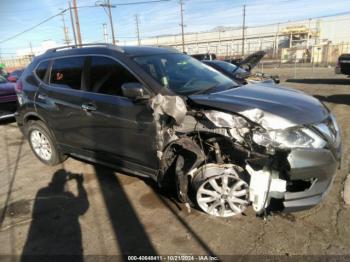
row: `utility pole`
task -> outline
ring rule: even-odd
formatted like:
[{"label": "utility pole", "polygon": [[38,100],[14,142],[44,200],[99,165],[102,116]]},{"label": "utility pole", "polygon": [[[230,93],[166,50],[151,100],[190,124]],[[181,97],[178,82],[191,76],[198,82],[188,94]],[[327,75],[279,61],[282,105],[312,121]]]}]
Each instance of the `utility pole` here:
[{"label": "utility pole", "polygon": [[310,31],[311,33],[310,29],[311,25],[311,18],[309,18],[308,21],[308,31],[307,40],[306,49],[309,49],[310,35]]},{"label": "utility pole", "polygon": [[32,45],[31,41],[29,41],[30,51],[31,55],[29,56],[33,57],[34,55],[32,47]]},{"label": "utility pole", "polygon": [[111,10],[112,6],[114,8],[115,6],[110,4],[110,0],[106,0],[102,3],[97,4],[97,2],[96,1],[96,6],[100,6],[104,8],[106,7],[108,8],[108,12],[105,10],[109,18],[110,25],[111,29],[112,37],[112,42],[115,46],[116,41],[115,38],[113,22],[112,14]]},{"label": "utility pole", "polygon": [[182,51],[185,52],[185,43],[184,34],[184,30],[185,24],[184,26],[183,11],[184,13],[183,4],[183,0],[179,0],[180,6],[181,23],[180,26],[181,26],[182,42]]},{"label": "utility pole", "polygon": [[82,45],[82,42],[80,28],[78,14],[77,3],[76,5],[76,0],[73,0],[73,5],[75,20],[77,35],[78,45]]},{"label": "utility pole", "polygon": [[68,45],[69,45],[71,41],[70,41],[68,32],[68,28],[66,26],[64,13],[60,14],[62,15],[63,28],[64,32],[64,40],[67,46]]},{"label": "utility pole", "polygon": [[276,59],[279,49],[279,29],[280,23],[278,23],[277,26],[277,30],[275,36],[274,52],[274,56]]},{"label": "utility pole", "polygon": [[73,16],[72,11],[71,3],[69,2],[68,1],[69,6],[70,16],[72,29],[73,33],[75,46],[77,46],[76,30],[75,29]]},{"label": "utility pole", "polygon": [[111,27],[112,35],[112,42],[114,46],[115,44],[115,38],[114,29],[112,17],[111,7],[110,0],[108,0],[108,6],[109,18]]},{"label": "utility pole", "polygon": [[136,13],[135,17],[136,31],[138,43],[139,47],[141,44],[140,34],[139,27],[139,18],[137,14]]},{"label": "utility pole", "polygon": [[101,24],[103,25],[103,32],[105,43],[108,43],[108,38],[107,27],[106,23]]},{"label": "utility pole", "polygon": [[246,11],[246,7],[247,6],[243,5],[243,19],[242,34],[242,59],[244,55],[245,41],[245,21]]}]

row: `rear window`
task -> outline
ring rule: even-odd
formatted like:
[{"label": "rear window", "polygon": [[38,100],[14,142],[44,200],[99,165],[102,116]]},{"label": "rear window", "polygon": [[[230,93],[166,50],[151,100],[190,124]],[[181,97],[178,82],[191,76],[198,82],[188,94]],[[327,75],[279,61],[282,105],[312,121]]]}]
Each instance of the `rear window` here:
[{"label": "rear window", "polygon": [[84,62],[85,57],[70,57],[68,58],[60,58],[53,61],[53,63],[50,78],[50,84],[58,85],[62,87],[76,89],[81,89],[81,79]]},{"label": "rear window", "polygon": [[37,76],[42,80],[44,80],[47,70],[49,62],[47,61],[43,61],[45,62],[41,62],[36,69],[36,71],[35,71]]}]

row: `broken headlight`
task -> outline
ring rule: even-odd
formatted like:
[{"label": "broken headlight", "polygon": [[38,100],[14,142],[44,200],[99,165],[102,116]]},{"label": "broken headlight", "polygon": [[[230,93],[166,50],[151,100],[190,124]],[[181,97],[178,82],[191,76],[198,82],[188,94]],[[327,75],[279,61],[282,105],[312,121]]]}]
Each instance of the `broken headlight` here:
[{"label": "broken headlight", "polygon": [[321,137],[311,130],[307,128],[301,127],[295,128],[290,128],[283,130],[259,131],[255,131],[253,135],[253,141],[259,145],[267,147],[271,146],[281,148],[322,148],[326,145],[326,141],[321,138]]},{"label": "broken headlight", "polygon": [[213,110],[209,110],[202,113],[217,127],[232,128],[245,128],[249,126],[248,122],[242,117],[235,115],[218,111]]}]

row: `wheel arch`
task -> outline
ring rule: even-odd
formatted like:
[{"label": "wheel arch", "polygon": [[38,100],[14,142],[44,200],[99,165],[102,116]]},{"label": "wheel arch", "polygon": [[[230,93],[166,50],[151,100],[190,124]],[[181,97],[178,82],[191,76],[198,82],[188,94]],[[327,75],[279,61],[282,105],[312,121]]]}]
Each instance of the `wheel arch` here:
[{"label": "wheel arch", "polygon": [[34,112],[29,112],[31,113],[28,113],[24,116],[23,121],[24,119],[23,123],[25,124],[28,124],[29,121],[41,121],[47,125],[46,121],[38,114]]},{"label": "wheel arch", "polygon": [[23,118],[23,123],[25,127],[25,135],[26,133],[26,128],[29,122],[32,121],[40,121],[45,124],[47,128],[50,133],[51,136],[57,141],[55,134],[51,129],[49,124],[45,121],[43,117],[42,117],[38,114],[35,112],[28,112]]}]

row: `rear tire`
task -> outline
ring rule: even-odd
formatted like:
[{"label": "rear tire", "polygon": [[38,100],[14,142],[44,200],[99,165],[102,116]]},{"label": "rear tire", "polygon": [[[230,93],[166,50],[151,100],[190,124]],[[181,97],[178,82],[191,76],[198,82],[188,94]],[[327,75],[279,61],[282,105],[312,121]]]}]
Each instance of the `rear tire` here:
[{"label": "rear tire", "polygon": [[58,164],[62,162],[66,159],[66,156],[60,153],[57,147],[56,142],[51,133],[44,123],[41,121],[30,121],[27,126],[26,133],[30,146],[33,152],[38,159],[42,162],[47,165],[53,166]]}]

